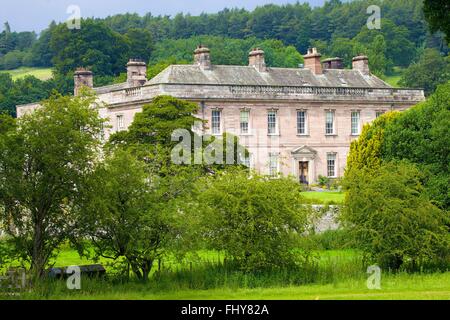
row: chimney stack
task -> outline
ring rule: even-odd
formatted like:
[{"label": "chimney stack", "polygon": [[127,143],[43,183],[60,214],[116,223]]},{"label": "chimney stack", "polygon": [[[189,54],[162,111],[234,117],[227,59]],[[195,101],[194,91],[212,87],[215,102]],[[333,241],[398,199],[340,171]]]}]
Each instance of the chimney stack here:
[{"label": "chimney stack", "polygon": [[353,70],[359,70],[362,74],[366,75],[370,75],[369,62],[368,57],[364,55],[360,55],[358,56],[353,58],[352,63]]},{"label": "chimney stack", "polygon": [[141,60],[137,59],[130,59],[128,63],[127,64],[127,82],[130,87],[136,87],[144,85],[146,83],[147,79],[146,77],[147,69],[146,63]]},{"label": "chimney stack", "polygon": [[343,61],[341,58],[337,57],[333,58],[330,58],[322,61],[323,69],[344,69],[344,66]]},{"label": "chimney stack", "polygon": [[84,68],[77,68],[74,74],[74,94],[75,96],[79,95],[81,88],[84,87],[93,88],[93,72]]},{"label": "chimney stack", "polygon": [[210,50],[206,47],[200,44],[194,52],[194,64],[199,66],[203,69],[209,70],[212,66],[210,56]]},{"label": "chimney stack", "polygon": [[255,68],[260,72],[265,72],[267,71],[267,67],[265,61],[265,54],[263,50],[259,48],[254,48],[249,54],[249,66],[251,66]]},{"label": "chimney stack", "polygon": [[308,48],[308,53],[304,56],[305,68],[307,68],[311,70],[315,75],[320,75],[323,73],[322,70],[322,65],[320,60],[321,56],[320,52],[319,54],[316,48]]}]

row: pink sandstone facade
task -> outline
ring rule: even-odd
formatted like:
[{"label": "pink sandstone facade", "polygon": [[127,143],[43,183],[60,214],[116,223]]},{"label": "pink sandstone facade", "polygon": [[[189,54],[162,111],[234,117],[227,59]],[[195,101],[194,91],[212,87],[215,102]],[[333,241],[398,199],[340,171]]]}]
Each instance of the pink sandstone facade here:
[{"label": "pink sandstone facade", "polygon": [[[296,177],[301,183],[315,183],[320,175],[335,178],[343,175],[351,141],[357,138],[364,124],[369,123],[382,113],[392,110],[404,110],[425,99],[422,90],[393,88],[370,73],[367,57],[361,56],[353,58],[353,69],[347,70],[343,69],[342,59],[336,58],[320,61],[321,56],[314,47],[305,56],[305,65],[301,68],[272,68],[266,65],[263,50],[255,49],[249,53],[249,66],[219,66],[211,64],[210,49],[200,46],[194,51],[194,65],[172,65],[150,80],[145,79],[146,66],[143,62],[132,60],[127,65],[127,83],[93,89],[105,106],[100,111],[101,116],[109,119],[111,127],[105,132],[106,138],[113,132],[127,129],[144,104],[151,102],[157,95],[168,95],[198,103],[199,107],[198,116],[209,123],[199,130],[204,134],[220,135],[225,132],[238,136],[242,145],[246,146],[252,156],[245,161],[249,165],[264,174],[274,175],[280,173]],[[82,85],[92,87],[92,73],[81,68],[75,74],[75,94]],[[36,108],[37,104],[17,106],[17,117]]]}]

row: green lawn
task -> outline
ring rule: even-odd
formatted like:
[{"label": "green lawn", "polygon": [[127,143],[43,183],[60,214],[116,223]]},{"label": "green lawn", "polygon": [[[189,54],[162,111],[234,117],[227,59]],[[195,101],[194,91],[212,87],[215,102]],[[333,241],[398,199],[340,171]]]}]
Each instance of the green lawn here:
[{"label": "green lawn", "polygon": [[329,203],[340,204],[344,202],[345,194],[341,192],[303,192],[302,194],[305,198],[317,201],[317,204],[322,204]]},{"label": "green lawn", "polygon": [[[328,251],[320,251],[320,268],[329,268],[334,275],[332,279],[323,278],[317,283],[302,285],[265,285],[261,286],[245,285],[237,285],[232,280],[225,284],[221,283],[207,290],[201,289],[190,289],[189,279],[181,275],[164,278],[160,284],[154,278],[147,284],[133,281],[121,284],[109,281],[82,279],[81,290],[77,291],[67,290],[63,281],[58,282],[39,291],[24,293],[18,296],[0,296],[0,300],[4,298],[43,299],[82,299],[93,300],[102,299],[123,300],[127,299],[138,300],[246,300],[330,300],[349,299],[353,300],[384,299],[450,299],[450,272],[425,274],[417,273],[412,274],[402,273],[395,274],[387,273],[381,273],[381,290],[368,290],[366,282],[368,277],[364,270],[354,267],[360,256],[356,250],[332,250]],[[75,251],[65,247],[60,253],[56,261],[56,266],[80,265],[94,263],[85,259],[80,259]],[[221,255],[216,252],[202,251],[198,254],[203,260],[212,261],[222,260]],[[195,275],[197,271],[194,264],[192,285],[200,285],[203,274],[200,274],[200,282]]]},{"label": "green lawn", "polygon": [[11,70],[4,70],[0,71],[0,73],[10,73],[14,81],[15,80],[30,75],[34,76],[39,79],[42,80],[47,80],[51,78],[52,76],[52,69],[50,68],[38,68],[22,67],[17,69]]},{"label": "green lawn", "polygon": [[[74,299],[89,300],[222,300],[346,300],[366,300],[391,299],[400,300],[404,299],[425,300],[450,300],[450,272],[445,273],[425,274],[412,275],[408,274],[382,275],[380,290],[368,290],[365,279],[344,281],[335,283],[298,286],[259,288],[237,288],[229,287],[204,290],[156,290],[143,284],[134,283],[119,285],[111,285],[108,281],[103,284],[86,281],[81,283],[82,287],[81,291],[70,291],[63,288],[58,290],[57,294],[46,294],[45,299],[66,300]],[[42,295],[26,295],[22,298],[31,299],[43,299]]]},{"label": "green lawn", "polygon": [[388,76],[384,79],[387,83],[394,87],[400,87],[400,85],[398,83],[400,80],[402,76],[404,69],[400,67],[394,67],[394,71],[392,75]]}]

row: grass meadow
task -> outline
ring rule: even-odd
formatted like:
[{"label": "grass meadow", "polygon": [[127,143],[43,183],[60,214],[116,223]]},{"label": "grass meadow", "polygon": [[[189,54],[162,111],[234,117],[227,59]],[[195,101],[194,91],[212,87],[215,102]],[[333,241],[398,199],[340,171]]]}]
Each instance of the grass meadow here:
[{"label": "grass meadow", "polygon": [[[142,283],[135,280],[125,281],[119,277],[111,275],[114,271],[107,260],[99,261],[107,267],[108,277],[96,279],[81,278],[81,290],[68,290],[64,280],[50,280],[40,283],[30,291],[24,291],[9,295],[0,295],[0,299],[99,300],[211,300],[219,299],[228,300],[323,300],[330,299],[334,300],[401,299],[450,299],[450,272],[446,271],[429,273],[425,272],[410,273],[402,272],[393,273],[383,270],[381,277],[381,289],[373,290],[368,289],[367,284],[368,275],[361,255],[357,250],[344,249],[340,250],[319,250],[313,251],[317,258],[313,264],[300,270],[275,270],[270,272],[246,273],[236,270],[224,263],[223,253],[208,251],[201,251],[196,254],[196,258],[189,258],[179,261],[174,258],[166,258],[159,271],[156,262],[150,282]],[[80,258],[77,252],[68,247],[64,247],[54,262],[54,266],[84,265],[96,262]]]},{"label": "grass meadow", "polygon": [[11,74],[13,80],[17,80],[17,79],[26,77],[27,76],[33,76],[41,80],[47,80],[51,78],[52,78],[52,69],[50,68],[38,68],[26,67],[22,67],[17,69],[11,70],[0,71],[0,73],[7,73]]},{"label": "grass meadow", "polygon": [[396,88],[400,87],[399,82],[401,78],[404,71],[404,69],[400,67],[394,67],[393,73],[392,75],[386,76],[384,80],[390,85]]}]

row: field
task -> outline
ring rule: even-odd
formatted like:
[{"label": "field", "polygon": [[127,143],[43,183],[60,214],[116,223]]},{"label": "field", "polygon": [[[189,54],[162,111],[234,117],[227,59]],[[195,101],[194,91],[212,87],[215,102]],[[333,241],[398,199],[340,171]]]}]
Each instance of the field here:
[{"label": "field", "polygon": [[38,68],[22,67],[17,69],[11,70],[0,71],[0,73],[10,73],[14,81],[15,80],[31,75],[41,80],[47,80],[51,78],[52,76],[52,69],[50,68]]},{"label": "field", "polygon": [[[66,289],[64,281],[59,281],[45,285],[35,291],[14,296],[14,298],[33,299],[68,300],[72,299],[91,300],[103,299],[122,300],[126,299],[139,300],[277,300],[329,300],[406,299],[450,299],[450,272],[436,273],[382,273],[380,290],[371,290],[367,288],[367,273],[361,268],[359,252],[352,250],[331,250],[317,252],[320,256],[319,263],[319,273],[312,283],[297,284],[293,281],[279,284],[278,275],[263,275],[258,278],[231,272],[223,274],[224,270],[216,270],[209,265],[205,268],[200,264],[195,264],[190,271],[188,265],[179,264],[168,267],[160,276],[156,275],[146,284],[134,281],[123,283],[119,281],[82,279],[82,289],[73,291]],[[80,265],[94,263],[85,259],[80,259],[77,253],[69,248],[64,248],[56,261],[56,266]],[[201,252],[200,256],[209,261],[217,260],[218,254],[211,252]]]},{"label": "field", "polygon": [[394,87],[399,87],[401,86],[397,83],[400,81],[404,69],[403,69],[399,67],[394,67],[394,71],[392,75],[388,76],[384,79],[387,83]]},{"label": "field", "polygon": [[445,273],[426,275],[410,275],[406,274],[390,275],[383,278],[381,290],[367,290],[366,280],[347,281],[329,284],[308,285],[298,286],[262,288],[223,288],[204,290],[177,290],[162,292],[156,292],[140,284],[127,285],[110,287],[102,292],[95,292],[99,284],[72,294],[67,289],[67,294],[49,295],[47,299],[93,299],[122,300],[126,299],[137,300],[370,300],[388,300],[392,299],[399,300],[428,300],[439,299],[450,300],[450,272]]}]

